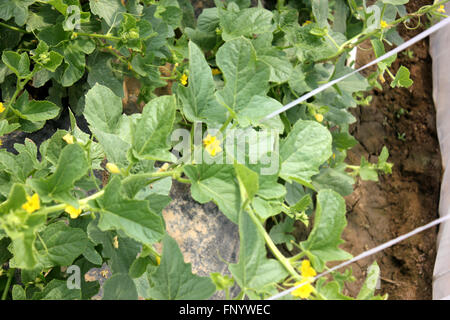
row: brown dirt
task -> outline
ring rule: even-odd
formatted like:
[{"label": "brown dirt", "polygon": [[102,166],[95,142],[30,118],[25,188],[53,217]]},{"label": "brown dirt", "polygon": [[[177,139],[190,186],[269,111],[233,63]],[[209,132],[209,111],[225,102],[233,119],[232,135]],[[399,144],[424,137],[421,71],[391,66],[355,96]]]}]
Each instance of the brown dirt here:
[{"label": "brown dirt", "polygon": [[[412,47],[414,54],[412,60],[403,54],[399,54],[399,60],[393,66],[392,71],[396,71],[402,64],[410,69],[414,85],[409,89],[392,89],[387,82],[383,86],[383,91],[372,90],[373,100],[370,106],[357,108],[354,113],[358,120],[352,127],[352,133],[360,143],[348,154],[348,159],[351,164],[359,164],[362,155],[374,163],[383,146],[387,146],[391,155],[389,159],[394,165],[392,176],[382,176],[379,183],[358,181],[353,194],[347,197],[348,225],[344,233],[346,244],[342,247],[355,255],[410,231],[437,218],[442,167],[439,147],[436,132],[436,118],[432,95],[432,86],[431,59],[428,52],[428,40],[424,40]],[[375,259],[378,263],[381,270],[380,294],[389,293],[389,299],[432,299],[432,277],[436,251],[436,241],[437,229],[433,228],[409,239],[374,256],[361,261],[352,265],[353,273],[357,280],[346,287],[347,293],[353,296],[357,294],[365,277],[367,268]],[[358,65],[362,65],[374,59],[372,51],[359,50]],[[402,26],[399,31],[405,40],[409,39],[424,29],[408,30]],[[415,11],[421,6],[432,3],[430,1],[412,1],[408,6],[408,12]],[[407,110],[406,114],[399,116],[400,109]],[[366,43],[361,46],[367,48],[371,45]],[[400,139],[399,135],[404,135],[404,140]]]}]

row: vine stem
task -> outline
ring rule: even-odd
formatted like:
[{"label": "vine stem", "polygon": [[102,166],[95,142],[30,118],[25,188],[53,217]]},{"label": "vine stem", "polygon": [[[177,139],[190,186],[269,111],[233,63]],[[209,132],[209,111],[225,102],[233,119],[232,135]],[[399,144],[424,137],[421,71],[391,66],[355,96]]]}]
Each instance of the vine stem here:
[{"label": "vine stem", "polygon": [[[324,62],[335,59],[348,50],[350,50],[366,40],[380,32],[381,30],[377,29],[370,32],[358,39],[359,35],[343,43],[340,47],[338,51],[334,54],[326,58],[322,59],[316,62]],[[419,17],[428,13],[434,10],[440,6],[450,1],[450,0],[443,0],[436,3],[426,8],[422,8],[416,12],[408,14],[394,21],[389,25],[395,26],[413,17]]]},{"label": "vine stem", "polygon": [[27,77],[23,78],[17,77],[16,89],[13,95],[6,105],[6,106],[5,110],[1,113],[0,118],[0,119],[4,119],[6,116],[10,108],[15,102],[18,96],[28,82],[32,79],[36,72],[40,70],[39,66],[35,66],[33,70]]},{"label": "vine stem", "polygon": [[116,36],[100,34],[88,33],[75,32],[73,33],[77,36],[83,36],[95,38],[98,38],[110,40],[114,40],[118,41],[122,39],[121,38]]},{"label": "vine stem", "polygon": [[8,271],[8,275],[7,282],[2,294],[1,300],[6,300],[7,294],[11,285],[12,279],[14,275],[15,271],[15,268],[10,268]]},{"label": "vine stem", "polygon": [[301,280],[301,276],[299,275],[291,264],[289,260],[280,252],[259,220],[256,216],[253,210],[249,204],[246,210],[256,226],[261,235],[263,236],[265,241],[269,248],[276,258],[284,267],[291,275],[295,280]]},{"label": "vine stem", "polygon": [[7,24],[2,22],[0,22],[0,26],[2,26],[11,30],[27,34],[30,33],[24,29],[23,29],[13,26]]}]

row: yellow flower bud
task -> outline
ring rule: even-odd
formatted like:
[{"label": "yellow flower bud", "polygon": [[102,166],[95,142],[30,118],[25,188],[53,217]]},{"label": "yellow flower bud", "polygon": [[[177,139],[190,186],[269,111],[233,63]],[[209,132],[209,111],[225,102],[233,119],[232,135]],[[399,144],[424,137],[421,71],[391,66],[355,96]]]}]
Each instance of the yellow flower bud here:
[{"label": "yellow flower bud", "polygon": [[159,256],[156,256],[156,261],[157,265],[160,265],[161,260]]},{"label": "yellow flower bud", "polygon": [[67,205],[65,209],[65,213],[66,211],[70,216],[71,219],[75,219],[78,218],[82,211],[81,208],[78,209],[70,205]]},{"label": "yellow flower bud", "polygon": [[188,82],[188,80],[187,82],[188,78],[186,74],[183,74],[180,79],[181,84],[184,86],[186,86]]},{"label": "yellow flower bud", "polygon": [[26,203],[22,205],[22,208],[28,212],[29,213],[31,213],[35,211],[40,209],[40,201],[39,197],[37,193],[36,193],[31,196],[26,195],[27,201]]},{"label": "yellow flower bud", "polygon": [[323,122],[324,118],[323,115],[318,113],[319,114],[315,114],[315,119],[319,122]]},{"label": "yellow flower bud", "polygon": [[68,134],[64,135],[62,139],[68,144],[73,144],[74,142],[74,138],[70,133],[66,133]]},{"label": "yellow flower bud", "polygon": [[5,108],[2,102],[0,102],[0,113],[2,113],[5,109]]},{"label": "yellow flower bud", "polygon": [[113,163],[107,163],[106,165],[106,169],[110,172],[114,174],[119,174],[121,172],[119,168]]}]

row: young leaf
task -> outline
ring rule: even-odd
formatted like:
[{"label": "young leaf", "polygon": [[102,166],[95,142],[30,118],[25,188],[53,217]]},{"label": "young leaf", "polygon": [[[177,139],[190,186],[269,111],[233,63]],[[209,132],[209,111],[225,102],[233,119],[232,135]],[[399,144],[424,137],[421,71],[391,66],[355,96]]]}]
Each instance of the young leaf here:
[{"label": "young leaf", "polygon": [[65,202],[75,207],[79,207],[78,202],[70,192],[73,188],[75,182],[83,177],[89,168],[86,157],[85,152],[81,146],[77,144],[68,144],[61,152],[55,172],[46,178],[35,178],[30,180],[31,185],[39,194],[43,201],[55,200],[58,201]]},{"label": "young leaf", "polygon": [[163,251],[161,263],[154,273],[149,274],[148,278],[151,286],[149,290],[149,294],[153,299],[176,300],[193,300],[208,299],[215,291],[215,286],[209,277],[202,277],[192,274],[191,265],[184,262],[183,256],[175,240],[166,234],[163,239]]},{"label": "young leaf", "polygon": [[402,66],[401,66],[397,73],[395,78],[391,85],[392,88],[399,87],[409,88],[413,83],[413,80],[410,79],[410,72],[406,67]]},{"label": "young leaf", "polygon": [[322,271],[326,261],[331,261],[351,259],[352,255],[337,247],[342,243],[341,234],[347,223],[345,216],[346,212],[346,207],[344,199],[336,192],[329,190],[321,190],[317,196],[317,203],[313,229],[309,235],[307,240],[299,243],[303,250],[307,251],[307,254],[314,266],[315,270]]}]

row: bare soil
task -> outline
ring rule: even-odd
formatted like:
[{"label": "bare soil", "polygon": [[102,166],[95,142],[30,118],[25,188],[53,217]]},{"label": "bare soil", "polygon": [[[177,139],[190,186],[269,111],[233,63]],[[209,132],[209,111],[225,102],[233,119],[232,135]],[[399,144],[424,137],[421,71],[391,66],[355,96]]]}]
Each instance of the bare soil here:
[{"label": "bare soil", "polygon": [[[410,69],[414,85],[408,89],[392,89],[387,82],[383,86],[383,91],[372,90],[373,100],[370,106],[357,108],[354,113],[358,120],[351,129],[354,136],[361,143],[348,154],[349,163],[358,164],[362,155],[375,163],[383,146],[387,146],[391,155],[389,161],[395,164],[392,175],[382,177],[379,183],[358,181],[353,194],[347,197],[348,225],[344,233],[346,244],[342,247],[355,255],[410,231],[437,218],[442,167],[436,128],[436,118],[432,95],[432,86],[431,59],[428,51],[429,45],[427,39],[411,47],[413,58],[401,53],[393,68],[395,72],[402,64]],[[374,256],[361,261],[352,265],[353,273],[357,280],[346,287],[349,294],[356,295],[365,277],[367,268],[375,259],[378,263],[381,270],[381,280],[379,293],[389,293],[389,299],[432,299],[432,277],[436,251],[437,228],[433,228],[409,239]],[[357,59],[359,65],[363,65],[374,59],[372,50],[360,50]],[[402,26],[399,32],[406,41],[424,29],[409,30]],[[433,1],[412,1],[407,6],[409,12],[415,11],[423,5],[429,4]],[[369,48],[370,44],[366,43],[360,47]]]}]

